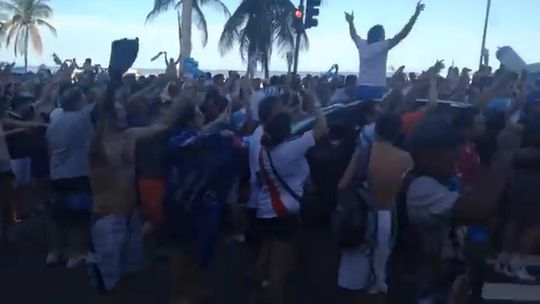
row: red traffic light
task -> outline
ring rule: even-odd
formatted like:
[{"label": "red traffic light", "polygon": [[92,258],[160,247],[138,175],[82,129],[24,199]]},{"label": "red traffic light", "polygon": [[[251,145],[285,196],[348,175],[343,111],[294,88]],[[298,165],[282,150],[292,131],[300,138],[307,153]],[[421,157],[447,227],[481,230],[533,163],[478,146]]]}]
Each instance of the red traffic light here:
[{"label": "red traffic light", "polygon": [[303,11],[300,9],[296,9],[294,14],[297,19],[302,19],[303,17]]}]

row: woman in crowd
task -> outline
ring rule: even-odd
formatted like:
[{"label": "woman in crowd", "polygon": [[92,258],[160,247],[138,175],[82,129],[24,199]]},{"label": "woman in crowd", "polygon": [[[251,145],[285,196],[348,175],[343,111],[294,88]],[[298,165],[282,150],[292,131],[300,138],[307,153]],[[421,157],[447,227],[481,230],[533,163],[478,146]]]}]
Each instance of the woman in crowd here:
[{"label": "woman in crowd", "polygon": [[[258,259],[256,277],[261,283],[268,271],[269,275],[271,299],[273,304],[286,303],[287,295],[286,287],[289,276],[295,265],[295,258],[297,235],[299,222],[300,200],[302,196],[304,184],[309,175],[309,167],[305,157],[307,150],[328,134],[326,118],[318,108],[314,129],[297,138],[291,140],[291,116],[284,112],[277,114],[268,120],[264,127],[264,133],[261,140],[262,146],[258,155],[259,170],[258,174],[260,185],[257,206],[257,228],[261,235],[263,242]],[[314,99],[317,94],[312,89],[310,93]]]}]

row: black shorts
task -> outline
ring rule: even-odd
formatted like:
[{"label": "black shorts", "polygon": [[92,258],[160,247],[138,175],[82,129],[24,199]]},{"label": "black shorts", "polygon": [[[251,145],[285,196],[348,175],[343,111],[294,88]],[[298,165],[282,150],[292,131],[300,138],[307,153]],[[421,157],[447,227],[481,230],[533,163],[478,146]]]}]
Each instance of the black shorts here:
[{"label": "black shorts", "polygon": [[256,229],[259,235],[263,239],[272,239],[277,240],[283,242],[291,242],[299,227],[299,218],[295,217],[279,218],[277,217],[275,218],[264,219],[258,218],[256,224]]}]

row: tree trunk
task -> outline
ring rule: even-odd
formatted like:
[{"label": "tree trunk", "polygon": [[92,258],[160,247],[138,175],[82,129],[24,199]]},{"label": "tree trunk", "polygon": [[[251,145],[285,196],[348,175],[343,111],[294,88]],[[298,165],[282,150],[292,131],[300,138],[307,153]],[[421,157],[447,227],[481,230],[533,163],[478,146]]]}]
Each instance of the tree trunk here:
[{"label": "tree trunk", "polygon": [[197,0],[183,0],[182,3],[181,29],[180,40],[181,38],[181,63],[186,58],[192,57],[191,56],[192,45],[191,41],[192,21],[192,13],[193,1]]},{"label": "tree trunk", "polygon": [[24,39],[24,61],[25,73],[29,72],[28,71],[28,44],[29,42],[28,31],[26,28]]},{"label": "tree trunk", "polygon": [[179,59],[181,55],[182,43],[182,20],[180,11],[177,10],[177,16],[178,26],[178,30],[179,48]]},{"label": "tree trunk", "polygon": [[263,57],[263,63],[265,75],[265,78],[268,79],[270,78],[269,63],[269,58],[268,54],[264,54]]}]

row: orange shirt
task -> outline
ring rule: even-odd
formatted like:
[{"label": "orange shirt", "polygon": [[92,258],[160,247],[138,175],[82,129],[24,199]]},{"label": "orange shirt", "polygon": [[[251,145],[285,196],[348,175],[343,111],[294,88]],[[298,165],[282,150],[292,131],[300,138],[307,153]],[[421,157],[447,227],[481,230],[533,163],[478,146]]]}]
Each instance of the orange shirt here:
[{"label": "orange shirt", "polygon": [[426,115],[426,111],[424,109],[420,109],[415,111],[403,114],[401,117],[402,123],[402,130],[405,135],[408,135],[416,125],[418,123],[423,120]]}]

